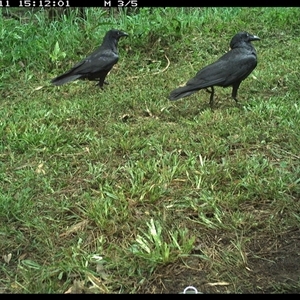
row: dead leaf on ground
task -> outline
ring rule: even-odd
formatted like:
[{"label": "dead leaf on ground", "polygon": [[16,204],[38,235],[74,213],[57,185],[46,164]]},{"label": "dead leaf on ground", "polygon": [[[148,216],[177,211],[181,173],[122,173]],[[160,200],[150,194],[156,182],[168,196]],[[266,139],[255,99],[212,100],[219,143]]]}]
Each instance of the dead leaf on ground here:
[{"label": "dead leaf on ground", "polygon": [[37,91],[43,88],[45,86],[40,86],[36,88],[35,87],[34,91]]},{"label": "dead leaf on ground", "polygon": [[44,169],[43,168],[44,164],[42,162],[41,165],[40,163],[36,169],[36,173],[39,174],[45,174],[46,173]]},{"label": "dead leaf on ground", "polygon": [[73,282],[73,285],[63,294],[81,294],[85,292],[84,282],[85,284],[84,280],[76,280],[76,278]]},{"label": "dead leaf on ground", "polygon": [[226,286],[231,284],[227,282],[216,282],[214,283],[207,283],[207,285],[212,286]]},{"label": "dead leaf on ground", "polygon": [[4,255],[2,256],[5,262],[5,263],[9,264],[10,261],[12,257],[12,254],[10,253],[6,255]]},{"label": "dead leaf on ground", "polygon": [[72,226],[65,232],[61,234],[60,233],[60,237],[65,237],[83,230],[87,225],[88,224],[88,220],[84,220],[80,222],[76,224],[75,224]]},{"label": "dead leaf on ground", "polygon": [[93,290],[95,292],[97,291],[103,293],[108,293],[109,291],[108,289],[100,279],[96,277],[91,274],[89,274],[88,277],[89,281],[93,284],[92,285],[89,289]]}]

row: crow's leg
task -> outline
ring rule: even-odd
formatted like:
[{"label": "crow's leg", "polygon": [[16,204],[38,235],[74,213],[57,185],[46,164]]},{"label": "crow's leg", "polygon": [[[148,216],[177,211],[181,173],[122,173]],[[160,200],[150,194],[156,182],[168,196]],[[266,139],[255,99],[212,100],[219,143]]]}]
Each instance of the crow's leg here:
[{"label": "crow's leg", "polygon": [[[102,87],[103,85],[104,84],[109,85],[109,82],[107,81],[103,81]],[[100,86],[101,88],[101,85],[100,80],[96,85]],[[99,79],[95,80],[95,81],[99,81],[97,80]]]},{"label": "crow's leg", "polygon": [[96,81],[98,82],[94,85],[97,86],[99,86],[102,90],[102,86],[100,85],[100,81],[102,81],[98,78],[91,78],[93,79],[89,79],[89,81]]},{"label": "crow's leg", "polygon": [[205,91],[211,94],[213,92],[213,88],[212,86],[210,91],[207,87],[205,90],[207,90]]},{"label": "crow's leg", "polygon": [[91,81],[96,81],[98,82],[94,85],[97,86],[99,86],[102,90],[103,88],[103,84],[108,84],[106,85],[110,84],[108,82],[103,80],[104,79],[98,78],[92,78],[88,80]]},{"label": "crow's leg", "polygon": [[[103,90],[104,88],[103,89],[103,84],[102,82],[102,86],[100,82],[100,81],[96,83],[95,86],[97,86]],[[96,81],[95,79],[94,81]]]},{"label": "crow's leg", "polygon": [[235,103],[239,103],[237,97],[238,88],[239,88],[241,82],[239,82],[237,83],[232,86],[232,98],[237,102]]},{"label": "crow's leg", "polygon": [[209,103],[212,108],[214,101],[214,88],[215,87],[211,86],[211,91],[208,89],[205,90],[212,95],[210,95],[210,99]]},{"label": "crow's leg", "polygon": [[103,79],[105,78],[101,78],[97,80],[100,81],[96,84],[103,90],[104,89],[103,86],[104,84],[109,85],[109,83],[108,82]]}]

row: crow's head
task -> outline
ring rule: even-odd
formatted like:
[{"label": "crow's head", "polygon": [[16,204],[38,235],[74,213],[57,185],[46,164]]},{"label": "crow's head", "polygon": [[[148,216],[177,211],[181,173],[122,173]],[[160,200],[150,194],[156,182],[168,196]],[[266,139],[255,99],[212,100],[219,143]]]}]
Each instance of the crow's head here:
[{"label": "crow's head", "polygon": [[119,38],[124,37],[129,35],[126,32],[115,29],[111,29],[113,30],[108,31],[108,33],[111,37],[112,38],[119,40]]},{"label": "crow's head", "polygon": [[251,43],[249,42],[259,40],[261,39],[257,36],[251,34],[247,32],[239,32],[233,37],[230,43],[230,48],[232,49],[238,46],[239,44],[244,43]]}]

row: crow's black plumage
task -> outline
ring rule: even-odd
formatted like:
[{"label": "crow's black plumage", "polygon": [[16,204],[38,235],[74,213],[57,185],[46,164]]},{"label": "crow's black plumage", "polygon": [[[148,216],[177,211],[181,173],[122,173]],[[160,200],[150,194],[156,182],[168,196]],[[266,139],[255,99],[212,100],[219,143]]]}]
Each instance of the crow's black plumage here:
[{"label": "crow's black plumage", "polygon": [[107,32],[100,47],[87,57],[73,66],[69,71],[51,80],[51,83],[58,86],[79,79],[87,79],[91,81],[98,81],[98,86],[103,89],[103,84],[107,82],[105,82],[105,78],[114,65],[117,63],[119,58],[118,53],[118,42],[120,38],[124,36],[128,36],[128,34],[120,30],[112,29]]},{"label": "crow's black plumage", "polygon": [[210,100],[210,105],[212,105],[214,100],[214,86],[228,87],[232,85],[232,97],[237,103],[237,91],[242,81],[249,76],[249,74],[253,71],[257,64],[257,57],[255,48],[252,46],[251,41],[260,40],[259,36],[252,35],[247,32],[239,32],[231,39],[230,46],[231,50],[226,53],[215,62],[203,68],[191,79],[187,82],[185,86],[177,88],[170,93],[169,98],[171,100],[177,100],[191,95],[199,90],[204,89],[211,88],[211,91],[206,90],[211,93]]}]

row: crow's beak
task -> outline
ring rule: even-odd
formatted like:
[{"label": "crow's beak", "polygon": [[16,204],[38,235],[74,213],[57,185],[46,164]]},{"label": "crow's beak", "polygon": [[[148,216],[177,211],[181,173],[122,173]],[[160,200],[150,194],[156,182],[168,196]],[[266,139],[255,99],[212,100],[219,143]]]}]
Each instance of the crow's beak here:
[{"label": "crow's beak", "polygon": [[126,32],[120,31],[119,33],[119,37],[128,36],[129,36]]},{"label": "crow's beak", "polygon": [[251,37],[251,41],[254,41],[259,40],[261,39],[257,36],[253,35]]}]

